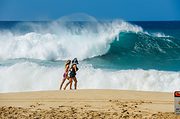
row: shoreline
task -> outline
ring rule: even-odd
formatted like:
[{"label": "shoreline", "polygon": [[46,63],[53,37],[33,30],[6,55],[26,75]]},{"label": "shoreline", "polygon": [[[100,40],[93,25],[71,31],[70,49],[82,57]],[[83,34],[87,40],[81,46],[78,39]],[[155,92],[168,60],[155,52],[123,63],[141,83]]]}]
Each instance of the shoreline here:
[{"label": "shoreline", "polygon": [[12,118],[36,118],[34,117],[43,118],[49,118],[53,117],[58,118],[173,118],[180,118],[180,115],[175,115],[174,110],[174,97],[173,93],[162,92],[140,91],[119,90],[103,89],[83,89],[79,90],[75,90],[55,91],[45,91],[29,92],[7,93],[0,93],[0,113],[1,111],[0,117],[3,118],[11,117]]}]

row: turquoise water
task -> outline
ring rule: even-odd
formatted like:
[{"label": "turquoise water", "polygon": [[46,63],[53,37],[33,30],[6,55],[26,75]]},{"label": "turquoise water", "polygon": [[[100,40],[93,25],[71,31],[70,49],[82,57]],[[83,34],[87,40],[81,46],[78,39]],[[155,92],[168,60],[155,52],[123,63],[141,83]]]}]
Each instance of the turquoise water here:
[{"label": "turquoise water", "polygon": [[159,37],[152,35],[141,33],[121,33],[120,32],[119,37],[120,40],[115,40],[115,41],[111,43],[111,47],[107,53],[105,55],[96,57],[97,58],[90,59],[88,60],[94,62],[100,61],[95,65],[106,68],[104,67],[111,67],[119,69],[135,69],[139,68],[146,69],[154,69],[163,70],[178,71],[180,68],[180,42],[179,38],[178,38],[171,36],[165,37],[167,36]]}]

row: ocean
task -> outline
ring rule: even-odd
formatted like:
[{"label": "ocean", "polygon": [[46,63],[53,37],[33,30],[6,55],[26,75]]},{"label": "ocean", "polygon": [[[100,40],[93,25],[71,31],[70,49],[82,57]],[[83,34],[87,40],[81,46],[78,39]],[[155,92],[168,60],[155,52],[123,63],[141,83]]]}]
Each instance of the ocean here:
[{"label": "ocean", "polygon": [[79,60],[79,70],[77,73],[78,85],[78,89],[111,89],[132,90],[149,91],[172,92],[176,90],[180,90],[180,21],[129,21],[129,22],[121,20],[101,21],[96,20],[88,21],[65,21],[61,19],[53,21],[0,21],[0,93],[9,92],[40,91],[43,90],[59,90],[59,86],[61,82],[64,71],[64,64],[66,60],[76,58]]}]

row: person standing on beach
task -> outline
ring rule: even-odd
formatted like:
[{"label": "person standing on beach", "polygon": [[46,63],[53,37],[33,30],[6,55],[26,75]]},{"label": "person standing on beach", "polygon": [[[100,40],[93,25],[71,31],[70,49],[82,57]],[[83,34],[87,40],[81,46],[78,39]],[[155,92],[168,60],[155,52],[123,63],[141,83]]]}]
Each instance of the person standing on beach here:
[{"label": "person standing on beach", "polygon": [[72,90],[72,83],[74,80],[74,86],[76,91],[77,87],[77,82],[76,73],[78,70],[77,64],[79,64],[77,58],[74,58],[72,61],[72,65],[70,69],[68,74],[69,80],[69,81],[64,88],[64,91],[69,84],[70,84],[70,90]]},{"label": "person standing on beach", "polygon": [[64,83],[67,78],[68,80],[68,73],[71,61],[72,60],[67,60],[65,64],[65,71],[63,75],[63,78],[62,82],[60,86],[60,90],[61,90]]}]

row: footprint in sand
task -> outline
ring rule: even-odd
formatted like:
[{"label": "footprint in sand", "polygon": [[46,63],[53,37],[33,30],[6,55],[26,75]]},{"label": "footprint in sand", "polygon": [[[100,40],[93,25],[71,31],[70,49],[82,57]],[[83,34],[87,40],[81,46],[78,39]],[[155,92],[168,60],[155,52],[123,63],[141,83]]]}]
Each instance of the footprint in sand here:
[{"label": "footprint in sand", "polygon": [[37,103],[35,104],[39,106],[43,105],[45,105],[41,103]]},{"label": "footprint in sand", "polygon": [[83,105],[86,107],[91,107],[91,105]]},{"label": "footprint in sand", "polygon": [[64,107],[66,106],[60,105],[59,108]]},{"label": "footprint in sand", "polygon": [[31,108],[35,108],[37,106],[33,105],[30,105]]}]

